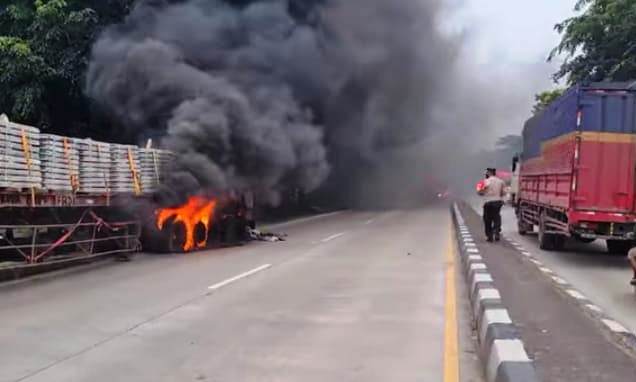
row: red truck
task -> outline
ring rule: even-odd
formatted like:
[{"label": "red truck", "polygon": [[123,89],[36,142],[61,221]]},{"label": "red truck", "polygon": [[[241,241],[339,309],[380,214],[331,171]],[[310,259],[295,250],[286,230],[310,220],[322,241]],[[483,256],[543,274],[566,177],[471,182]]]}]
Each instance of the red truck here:
[{"label": "red truck", "polygon": [[575,86],[541,112],[526,122],[523,132],[524,147],[521,156],[513,161],[515,203],[519,234],[525,234],[538,228],[540,248],[546,250],[557,250],[562,248],[568,237],[583,242],[606,240],[609,253],[624,254],[636,244],[636,83],[595,83],[584,86]]}]

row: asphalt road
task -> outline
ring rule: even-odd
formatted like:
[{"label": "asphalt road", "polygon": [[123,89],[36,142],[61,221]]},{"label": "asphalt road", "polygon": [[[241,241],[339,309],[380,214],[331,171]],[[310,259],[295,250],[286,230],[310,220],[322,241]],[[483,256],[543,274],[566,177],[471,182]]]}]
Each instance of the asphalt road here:
[{"label": "asphalt road", "polygon": [[[89,267],[60,275],[0,287],[0,381],[341,381],[442,381],[445,363],[450,359],[445,341],[445,270],[450,237],[449,209],[441,206],[424,210],[376,212],[348,212],[272,227],[290,234],[287,243],[254,243],[247,246],[186,255],[138,256],[133,262]],[[458,302],[461,381],[481,381],[472,348],[465,302],[461,293]]]},{"label": "asphalt road", "polygon": [[[522,236],[517,233],[516,220],[513,209],[507,205],[502,212],[504,234],[520,243],[538,259],[579,290],[612,317],[634,332],[636,332],[636,293],[629,284],[631,277],[631,271],[625,257],[607,255],[605,244],[600,241],[590,244],[579,243],[572,240],[567,243],[564,251],[556,252],[547,252],[539,249],[537,235]],[[480,200],[473,198],[470,204],[480,213]]]}]

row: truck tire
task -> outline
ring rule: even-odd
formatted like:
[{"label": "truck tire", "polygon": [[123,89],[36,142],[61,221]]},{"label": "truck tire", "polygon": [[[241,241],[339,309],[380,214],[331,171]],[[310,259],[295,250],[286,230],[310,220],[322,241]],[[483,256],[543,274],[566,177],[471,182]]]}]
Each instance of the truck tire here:
[{"label": "truck tire", "polygon": [[634,247],[634,242],[630,241],[618,240],[608,240],[606,241],[608,252],[613,255],[626,256],[630,249]]},{"label": "truck tire", "polygon": [[545,225],[543,221],[539,222],[539,248],[540,248],[545,251],[552,251],[554,248],[554,243],[552,239],[552,235],[545,233]]},{"label": "truck tire", "polygon": [[542,213],[539,220],[539,230],[538,234],[539,244],[540,249],[548,251],[554,250],[556,246],[555,239],[554,235],[546,233],[545,214],[546,213]]},{"label": "truck tire", "polygon": [[527,223],[523,221],[519,216],[517,219],[517,225],[518,233],[523,236],[527,235],[528,233],[533,231],[533,227]]},{"label": "truck tire", "polygon": [[562,235],[552,235],[553,245],[553,250],[560,251],[564,249],[567,238],[566,236]]}]

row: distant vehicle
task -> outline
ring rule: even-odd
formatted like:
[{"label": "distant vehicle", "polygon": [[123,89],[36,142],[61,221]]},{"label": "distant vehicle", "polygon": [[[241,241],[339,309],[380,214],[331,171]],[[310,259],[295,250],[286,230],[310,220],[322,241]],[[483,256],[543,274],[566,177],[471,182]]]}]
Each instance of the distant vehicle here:
[{"label": "distant vehicle", "polygon": [[573,87],[539,114],[527,121],[523,133],[524,146],[522,155],[513,161],[513,180],[510,191],[514,194],[519,234],[525,234],[538,227],[540,248],[547,250],[557,250],[563,247],[566,238],[571,237],[583,242],[591,242],[597,239],[605,240],[610,253],[624,254],[636,244],[636,90],[632,83],[596,83],[591,85]]}]

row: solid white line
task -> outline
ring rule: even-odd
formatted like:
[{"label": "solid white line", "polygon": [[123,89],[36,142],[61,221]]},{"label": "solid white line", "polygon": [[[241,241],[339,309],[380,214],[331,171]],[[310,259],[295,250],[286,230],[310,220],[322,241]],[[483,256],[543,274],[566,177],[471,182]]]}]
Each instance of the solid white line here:
[{"label": "solid white line", "polygon": [[241,274],[208,287],[209,290],[217,290],[221,288],[239,280],[250,276],[254,274],[267,269],[271,267],[271,264],[266,264],[259,267]]},{"label": "solid white line", "polygon": [[344,232],[342,233],[335,234],[321,240],[322,243],[325,243],[338,238],[346,234]]},{"label": "solid white line", "polygon": [[629,331],[623,326],[617,322],[612,320],[606,319],[602,319],[602,321],[608,328],[614,332],[619,333],[629,333]]}]

